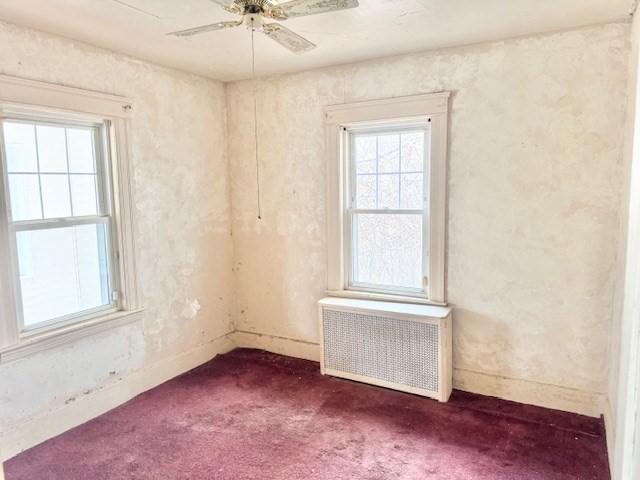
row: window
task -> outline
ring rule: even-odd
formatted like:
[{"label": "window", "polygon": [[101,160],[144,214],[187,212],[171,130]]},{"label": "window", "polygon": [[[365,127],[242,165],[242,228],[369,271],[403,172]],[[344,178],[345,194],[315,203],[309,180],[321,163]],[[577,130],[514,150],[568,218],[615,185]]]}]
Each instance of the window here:
[{"label": "window", "polygon": [[85,125],[15,118],[2,118],[0,122],[4,151],[2,156],[7,210],[11,255],[13,260],[14,284],[20,329],[26,331],[48,323],[59,322],[104,310],[115,310],[116,291],[113,255],[113,234],[108,176],[108,166],[105,162],[104,125]]},{"label": "window", "polygon": [[398,125],[372,131],[366,128],[347,129],[349,169],[350,174],[348,204],[346,209],[351,251],[348,273],[348,288],[356,290],[377,290],[385,292],[393,291],[416,295],[423,291],[427,253],[424,248],[425,229],[428,223],[427,209],[425,164],[426,160],[425,148],[428,144],[429,135],[428,124],[402,127]]},{"label": "window", "polygon": [[444,286],[444,268],[446,149],[446,133],[448,94],[444,93],[329,107],[326,111],[329,153],[328,186],[329,234],[329,293],[335,295],[376,298],[440,304],[445,303]]},{"label": "window", "polygon": [[[90,331],[138,311],[128,177],[125,118],[129,110],[121,98],[0,76],[0,87],[10,99],[13,95],[18,101],[29,100],[28,105],[0,99],[0,346],[0,361],[39,342],[44,345],[59,333],[73,339],[69,332]],[[86,108],[87,113],[69,113],[69,109],[81,111]]]}]

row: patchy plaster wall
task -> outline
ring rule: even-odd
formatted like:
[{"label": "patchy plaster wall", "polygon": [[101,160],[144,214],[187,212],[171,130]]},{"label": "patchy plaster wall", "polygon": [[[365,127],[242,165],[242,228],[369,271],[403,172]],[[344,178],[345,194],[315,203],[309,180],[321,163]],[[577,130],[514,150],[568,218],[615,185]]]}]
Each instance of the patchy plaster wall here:
[{"label": "patchy plaster wall", "polygon": [[[144,320],[26,358],[0,365],[0,445],[4,439],[5,455],[15,452],[19,426],[33,418],[61,408],[121,381],[131,375],[162,364],[168,373],[178,368],[186,369],[206,360],[207,351],[213,356],[215,340],[233,329],[232,241],[230,231],[230,203],[225,134],[225,93],[223,84],[156,66],[58,37],[0,22],[0,73],[127,96],[135,102],[130,124],[135,199],[137,260],[145,315]],[[188,352],[198,352],[197,361],[183,360]]]},{"label": "patchy plaster wall", "polygon": [[[326,287],[325,162],[322,112],[325,105],[446,90],[452,90],[450,136],[448,242],[448,298],[454,308],[455,385],[460,388],[594,415],[601,414],[607,374],[607,343],[611,313],[622,182],[621,152],[627,72],[629,25],[613,24],[561,33],[404,56],[259,80],[258,101],[263,221],[256,221],[255,180],[251,82],[227,84],[228,140],[231,173],[237,297],[237,326],[244,344],[273,344],[287,354],[318,341],[316,302]],[[308,343],[286,344],[288,337]]]},{"label": "patchy plaster wall", "polygon": [[[82,402],[87,415],[97,414],[97,392],[116,391],[122,400],[133,393],[122,386],[129,377],[146,386],[196,364],[231,344],[219,339],[232,330],[237,316],[237,343],[267,346],[273,350],[310,358],[318,357],[316,301],[323,296],[326,282],[325,167],[322,110],[325,105],[442,90],[453,91],[450,135],[448,296],[455,309],[455,384],[462,388],[590,414],[601,413],[600,400],[606,387],[607,349],[622,180],[620,164],[629,27],[621,24],[399,57],[259,80],[259,119],[264,221],[256,221],[251,83],[223,85],[38,32],[0,23],[0,73],[125,95],[135,100],[131,123],[138,260],[145,311],[144,320],[0,366],[0,444],[6,456],[6,442],[69,411],[67,406]],[[67,421],[81,421],[74,410]]]},{"label": "patchy plaster wall", "polygon": [[614,302],[614,309],[610,331],[609,372],[606,408],[604,414],[612,479],[617,480],[632,477],[632,463],[635,431],[633,419],[635,415],[632,405],[634,401],[633,377],[637,369],[638,354],[633,351],[637,349],[637,309],[639,285],[638,268],[640,256],[640,110],[638,106],[640,83],[638,72],[640,57],[640,22],[636,14],[633,18],[631,33],[631,48],[628,75],[625,133],[623,149],[623,161],[624,183],[621,204],[620,242],[618,252],[618,264]]}]

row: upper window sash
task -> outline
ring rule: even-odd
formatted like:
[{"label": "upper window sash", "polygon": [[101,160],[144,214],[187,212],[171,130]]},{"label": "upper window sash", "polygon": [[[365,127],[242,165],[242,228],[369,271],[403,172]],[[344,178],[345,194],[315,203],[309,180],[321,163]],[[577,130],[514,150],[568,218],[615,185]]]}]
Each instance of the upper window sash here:
[{"label": "upper window sash", "polygon": [[[8,179],[9,174],[16,174],[37,175],[41,173],[48,175],[83,175],[83,173],[67,171],[68,172],[40,172],[39,163],[37,172],[8,172],[8,164],[0,172],[4,172],[4,187],[6,194],[6,210],[9,224],[21,229],[26,229],[27,225],[40,223],[50,225],[54,222],[60,222],[65,221],[69,226],[84,218],[109,218],[113,212],[112,202],[113,192],[110,156],[110,143],[109,138],[111,121],[107,120],[101,122],[93,121],[83,121],[74,114],[73,119],[57,121],[47,116],[30,116],[14,113],[10,116],[2,113],[0,108],[0,142],[4,148],[3,123],[19,123],[36,126],[50,126],[62,128],[89,129],[92,133],[95,162],[95,173],[86,173],[86,175],[95,175],[97,182],[97,211],[95,215],[73,215],[73,202],[70,207],[72,215],[65,217],[50,217],[44,218],[44,211],[41,211],[43,218],[26,220],[13,220],[10,206]],[[2,158],[6,159],[6,152],[0,152]]]},{"label": "upper window sash", "polygon": [[[426,140],[429,133],[430,119],[418,121],[413,120],[405,121],[399,120],[391,125],[387,121],[381,126],[381,122],[364,122],[354,126],[344,128],[344,146],[349,148],[344,152],[347,166],[348,182],[348,188],[345,192],[345,199],[346,207],[349,212],[365,213],[412,214],[424,214],[428,208],[428,170],[429,142],[424,141],[423,162],[422,171],[417,173],[423,173],[423,199],[421,208],[403,208],[399,204],[398,208],[359,208],[356,201],[357,189],[357,168],[356,163],[350,156],[355,150],[355,142],[357,138],[378,134],[400,134],[412,132],[424,132]],[[375,172],[370,175],[381,175],[406,174],[412,172],[405,172],[399,167],[398,171]]]}]

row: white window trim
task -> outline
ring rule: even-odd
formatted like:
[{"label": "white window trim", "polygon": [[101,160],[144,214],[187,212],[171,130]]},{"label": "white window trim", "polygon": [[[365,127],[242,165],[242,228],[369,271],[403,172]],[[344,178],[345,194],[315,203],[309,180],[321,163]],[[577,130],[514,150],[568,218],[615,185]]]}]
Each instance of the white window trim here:
[{"label": "white window trim", "polygon": [[0,75],[0,114],[30,116],[68,121],[81,121],[94,120],[98,122],[108,121],[108,134],[112,177],[114,234],[118,277],[115,282],[118,286],[118,311],[98,312],[72,323],[64,322],[20,333],[18,325],[12,276],[10,269],[11,261],[4,195],[0,195],[0,363],[14,359],[95,333],[102,330],[140,319],[142,314],[136,265],[133,224],[133,203],[130,166],[130,148],[128,140],[128,120],[132,106],[131,100],[123,97],[8,76]]},{"label": "white window trim", "polygon": [[[330,106],[325,109],[325,119],[327,159],[327,184],[326,188],[327,202],[328,283],[327,294],[333,296],[440,305],[447,305],[445,284],[446,266],[446,209],[447,139],[449,92],[435,93]],[[424,246],[429,250],[428,265],[429,278],[425,296],[421,297],[347,289],[348,282],[346,266],[348,248],[345,233],[345,210],[347,202],[344,185],[348,175],[344,144],[345,138],[344,129],[362,124],[370,125],[376,123],[382,126],[414,120],[427,120],[431,121],[431,131],[429,175],[429,202],[428,211],[429,221],[428,236]]]}]

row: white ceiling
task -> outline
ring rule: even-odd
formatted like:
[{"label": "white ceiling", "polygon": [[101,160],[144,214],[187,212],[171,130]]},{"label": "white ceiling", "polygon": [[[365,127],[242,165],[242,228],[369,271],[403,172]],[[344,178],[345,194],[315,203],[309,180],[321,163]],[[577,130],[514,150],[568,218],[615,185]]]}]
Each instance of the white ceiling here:
[{"label": "white ceiling", "polygon": [[[318,45],[314,51],[299,55],[291,53],[261,34],[256,36],[257,74],[262,75],[295,71],[411,52],[561,30],[588,25],[627,19],[633,0],[360,0],[360,7],[355,9],[287,20],[285,25]],[[166,32],[237,18],[209,0],[0,0],[0,20],[61,35],[164,65],[226,81],[250,77],[250,33],[243,28],[212,32],[187,39],[164,36]]]}]

